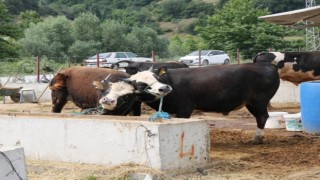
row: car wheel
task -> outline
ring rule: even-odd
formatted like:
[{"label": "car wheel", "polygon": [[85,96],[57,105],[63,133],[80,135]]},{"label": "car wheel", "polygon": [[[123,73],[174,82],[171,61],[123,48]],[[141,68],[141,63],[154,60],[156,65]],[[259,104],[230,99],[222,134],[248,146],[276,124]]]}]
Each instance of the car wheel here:
[{"label": "car wheel", "polygon": [[112,69],[118,70],[119,68],[119,64],[113,64]]},{"label": "car wheel", "polygon": [[206,66],[210,64],[209,63],[208,60],[204,60],[202,63],[202,66]]},{"label": "car wheel", "polygon": [[230,60],[229,59],[225,59],[224,62],[224,64],[229,64],[230,62]]}]

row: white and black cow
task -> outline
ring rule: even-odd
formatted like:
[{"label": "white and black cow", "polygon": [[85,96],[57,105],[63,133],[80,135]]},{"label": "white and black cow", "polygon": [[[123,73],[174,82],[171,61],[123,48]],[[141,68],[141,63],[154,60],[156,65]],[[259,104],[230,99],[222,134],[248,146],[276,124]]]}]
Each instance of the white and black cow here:
[{"label": "white and black cow", "polygon": [[[153,62],[137,62],[125,60],[124,61],[120,61],[117,63],[121,63],[123,62],[128,63],[128,66],[125,67],[126,73],[130,74],[132,75],[137,73],[138,72],[145,71],[149,69],[151,68],[149,67],[153,67],[153,71],[158,74],[160,69],[164,68],[169,69],[184,68],[188,68],[188,66],[186,64],[178,62],[161,62],[157,63]],[[112,66],[111,68],[113,68]]]},{"label": "white and black cow", "polygon": [[175,114],[179,118],[189,118],[194,110],[199,110],[222,113],[226,115],[231,111],[239,109],[245,106],[256,119],[257,125],[257,131],[253,143],[262,143],[263,131],[266,121],[269,117],[267,109],[267,105],[278,89],[280,81],[276,66],[269,63],[248,63],[248,64],[216,66],[205,67],[201,68],[169,69],[163,74],[159,76],[150,71],[141,72],[133,75],[124,82],[111,83],[109,93],[99,100],[103,107],[111,110],[117,105],[117,101],[123,96],[130,94],[135,94],[139,100],[145,103],[156,110],[159,108],[159,94],[148,91],[156,83],[162,82],[172,87],[172,91],[164,98],[163,103],[162,110],[171,114]]},{"label": "white and black cow", "polygon": [[278,71],[280,78],[286,81],[289,81],[297,85],[302,82],[316,80],[320,80],[320,51],[313,51],[309,52],[266,52],[260,53],[253,58],[253,63],[260,62],[267,62],[275,64],[278,68]]}]

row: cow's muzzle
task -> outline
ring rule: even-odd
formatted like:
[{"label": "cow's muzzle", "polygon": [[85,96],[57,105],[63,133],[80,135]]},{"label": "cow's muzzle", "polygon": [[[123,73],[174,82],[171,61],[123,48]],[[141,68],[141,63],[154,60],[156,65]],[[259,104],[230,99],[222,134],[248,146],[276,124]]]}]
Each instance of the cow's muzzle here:
[{"label": "cow's muzzle", "polygon": [[161,87],[157,90],[159,90],[159,94],[160,96],[164,96],[171,92],[172,90],[171,86],[166,85]]},{"label": "cow's muzzle", "polygon": [[113,110],[116,106],[117,101],[116,100],[105,97],[104,97],[100,99],[99,102],[102,106],[102,107],[106,109]]}]

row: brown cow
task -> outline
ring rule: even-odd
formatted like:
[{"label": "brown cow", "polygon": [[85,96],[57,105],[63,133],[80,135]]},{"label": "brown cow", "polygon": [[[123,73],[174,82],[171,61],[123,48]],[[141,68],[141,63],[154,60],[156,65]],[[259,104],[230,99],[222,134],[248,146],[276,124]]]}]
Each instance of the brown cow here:
[{"label": "brown cow", "polygon": [[[130,77],[127,73],[111,69],[102,68],[84,67],[77,66],[73,67],[67,68],[61,71],[54,77],[50,83],[49,87],[52,91],[51,95],[52,97],[52,112],[56,113],[60,113],[67,101],[71,101],[77,106],[82,109],[95,108],[99,106],[99,100],[103,94],[103,92],[96,89],[96,88],[93,84],[94,81],[101,81],[108,77],[107,81],[115,82],[122,78],[126,78]],[[133,115],[140,115],[140,104],[135,103],[129,100],[129,102],[124,103],[115,109],[116,110],[104,112],[104,114],[115,115],[128,115],[133,108]]]}]

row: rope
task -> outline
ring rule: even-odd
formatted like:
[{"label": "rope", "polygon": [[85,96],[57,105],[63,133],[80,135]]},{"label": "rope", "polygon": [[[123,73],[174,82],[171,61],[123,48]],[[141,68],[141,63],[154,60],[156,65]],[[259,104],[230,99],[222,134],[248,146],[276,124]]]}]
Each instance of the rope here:
[{"label": "rope", "polygon": [[163,95],[160,99],[159,110],[148,119],[148,121],[153,121],[151,122],[160,121],[163,119],[166,120],[171,119],[170,113],[169,115],[167,112],[163,112],[162,109],[163,99]]}]

